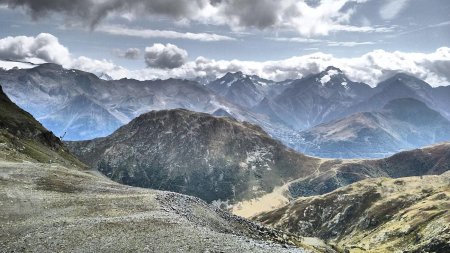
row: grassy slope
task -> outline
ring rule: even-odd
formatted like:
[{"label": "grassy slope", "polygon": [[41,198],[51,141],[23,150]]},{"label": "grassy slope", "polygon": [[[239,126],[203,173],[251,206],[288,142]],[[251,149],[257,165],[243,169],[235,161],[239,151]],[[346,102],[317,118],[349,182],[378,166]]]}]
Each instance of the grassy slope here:
[{"label": "grassy slope", "polygon": [[351,252],[391,252],[395,250],[407,250],[411,252],[418,252],[422,250],[436,252],[444,252],[450,248],[450,172],[437,176],[429,176],[394,179],[381,178],[364,180],[321,196],[301,198],[279,209],[256,216],[255,219],[265,224],[303,236],[315,236],[327,240],[341,250],[345,249]]}]

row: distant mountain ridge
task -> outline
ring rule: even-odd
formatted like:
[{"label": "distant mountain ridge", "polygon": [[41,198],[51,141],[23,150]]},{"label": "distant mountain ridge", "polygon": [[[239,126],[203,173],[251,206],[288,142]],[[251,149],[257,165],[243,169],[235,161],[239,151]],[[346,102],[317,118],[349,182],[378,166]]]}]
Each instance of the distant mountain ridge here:
[{"label": "distant mountain ridge", "polygon": [[338,118],[345,110],[371,96],[373,92],[372,88],[366,84],[354,82],[348,79],[341,70],[333,67],[329,67],[324,71],[292,82],[289,87],[279,94],[257,106],[259,112],[278,117],[291,127],[298,130],[303,130],[321,123]]},{"label": "distant mountain ridge", "polygon": [[437,112],[431,109],[422,102],[412,98],[400,98],[388,102],[381,110],[372,112],[357,113],[341,119],[327,123],[319,125],[301,133],[300,135],[303,141],[303,145],[300,149],[310,154],[322,157],[341,158],[362,157],[377,157],[390,155],[401,150],[405,150],[445,141],[450,141],[450,121]]},{"label": "distant mountain ridge", "polygon": [[258,121],[258,116],[249,116],[250,112],[246,112],[239,107],[218,96],[196,82],[175,79],[146,81],[139,81],[130,79],[112,80],[108,81],[100,79],[93,74],[77,70],[67,70],[56,64],[43,64],[31,69],[22,69],[0,70],[0,80],[4,85],[6,91],[15,102],[29,111],[45,125],[61,136],[67,131],[66,140],[90,139],[110,134],[120,126],[127,123],[141,114],[153,110],[181,108],[211,113],[221,108],[227,110],[237,118]]}]

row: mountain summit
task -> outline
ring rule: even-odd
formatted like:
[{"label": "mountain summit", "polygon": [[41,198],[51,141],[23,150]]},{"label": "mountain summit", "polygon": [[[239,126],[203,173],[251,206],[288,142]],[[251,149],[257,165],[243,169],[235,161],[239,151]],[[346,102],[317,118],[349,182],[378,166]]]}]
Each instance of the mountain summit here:
[{"label": "mountain summit", "polygon": [[129,185],[168,190],[196,196],[210,202],[215,200],[230,201],[249,199],[272,191],[275,185],[282,185],[284,181],[308,175],[317,167],[320,159],[308,157],[289,149],[265,133],[260,127],[228,117],[215,117],[208,114],[194,112],[182,109],[153,111],[140,116],[108,137],[88,141],[68,143],[72,151],[83,161],[97,169],[115,181]]},{"label": "mountain summit", "polygon": [[239,71],[234,73],[228,73],[222,77],[214,81],[210,82],[207,86],[210,90],[234,103],[247,108],[250,108],[256,105],[266,96],[271,95],[271,92],[274,92],[275,87],[282,88],[283,85],[272,81],[261,78],[255,75],[247,75]]}]

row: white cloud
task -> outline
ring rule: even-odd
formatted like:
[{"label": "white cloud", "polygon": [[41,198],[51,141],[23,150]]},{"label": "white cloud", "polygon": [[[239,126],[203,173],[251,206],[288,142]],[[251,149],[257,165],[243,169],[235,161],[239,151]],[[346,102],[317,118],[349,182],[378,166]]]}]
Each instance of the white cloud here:
[{"label": "white cloud", "polygon": [[381,8],[379,13],[382,18],[386,20],[389,20],[395,18],[407,5],[410,0],[394,0],[396,1],[390,0],[385,0],[384,4]]},{"label": "white cloud", "polygon": [[[187,78],[221,76],[228,72],[242,71],[247,74],[255,74],[261,77],[279,81],[292,78],[299,78],[322,71],[331,65],[340,68],[351,80],[364,82],[373,86],[399,72],[408,73],[426,81],[434,86],[450,85],[450,47],[442,47],[431,53],[388,52],[383,50],[375,50],[359,57],[347,58],[336,57],[330,54],[314,53],[276,61],[264,61],[216,60],[199,57],[193,61],[187,61],[187,51],[170,44],[156,44],[145,49],[147,64],[156,68],[150,68],[135,70],[129,70],[107,60],[99,60],[83,57],[73,58],[65,47],[57,42],[57,38],[49,34],[43,34],[34,38],[21,36],[0,39],[0,52],[4,53],[8,49],[12,49],[13,53],[9,52],[18,60],[25,60],[29,57],[35,57],[43,61],[62,63],[64,67],[79,69],[97,74],[105,73],[116,79],[127,77],[142,80],[148,79]],[[66,59],[61,62],[58,56]],[[20,49],[17,45],[25,47]]]},{"label": "white cloud", "polygon": [[107,73],[109,75],[114,79],[118,79],[123,78],[129,76],[130,71],[127,69],[117,65],[110,61],[106,60],[99,60],[88,58],[89,57],[80,56],[80,57],[73,59],[70,64],[63,66],[69,68],[77,69],[93,73],[99,75],[103,73]]},{"label": "white cloud", "polygon": [[34,37],[23,36],[0,38],[0,58],[6,59],[35,62],[51,62],[61,64],[66,64],[70,62],[70,54],[68,49],[59,43],[59,39],[49,33],[42,33]]},{"label": "white cloud", "polygon": [[177,68],[183,65],[187,60],[188,54],[185,50],[180,48],[175,45],[169,43],[165,45],[157,43],[152,46],[145,48],[145,61],[148,67],[158,68],[163,69],[172,69]]},{"label": "white cloud", "polygon": [[436,50],[435,52],[427,54],[423,53],[389,52],[382,50],[375,50],[359,57],[347,58],[343,58],[335,57],[331,54],[315,53],[302,56],[294,57],[283,60],[258,62],[259,61],[245,61],[233,60],[229,61],[208,59],[203,57],[198,57],[195,61],[187,62],[181,67],[168,70],[162,70],[154,71],[150,69],[130,71],[128,77],[143,79],[168,78],[170,77],[179,78],[193,78],[197,76],[221,76],[228,72],[242,71],[247,74],[255,74],[264,78],[279,81],[292,78],[301,78],[308,75],[322,71],[331,65],[340,68],[351,80],[364,82],[374,86],[381,81],[393,76],[395,73],[402,72],[410,74],[426,81],[434,86],[445,85],[450,85],[450,48],[444,47]]},{"label": "white cloud", "polygon": [[129,28],[127,27],[115,25],[102,25],[97,28],[98,31],[104,32],[109,34],[127,36],[145,38],[156,38],[179,39],[184,39],[202,41],[220,41],[235,40],[234,38],[227,36],[209,33],[194,33],[188,32],[184,33],[180,32],[164,30],[140,29]]}]

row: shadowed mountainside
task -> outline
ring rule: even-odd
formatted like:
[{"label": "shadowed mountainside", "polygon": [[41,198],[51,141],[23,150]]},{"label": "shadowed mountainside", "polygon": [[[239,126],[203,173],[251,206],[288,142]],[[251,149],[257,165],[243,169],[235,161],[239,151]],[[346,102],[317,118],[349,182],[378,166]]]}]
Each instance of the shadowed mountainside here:
[{"label": "shadowed mountainside", "polygon": [[79,142],[67,142],[70,148],[81,160],[94,167],[117,182],[137,186],[174,191],[196,196],[208,201],[220,200],[231,201],[253,198],[271,191],[273,187],[297,178],[307,176],[318,166],[320,159],[310,157],[297,153],[271,138],[258,126],[226,117],[215,117],[208,114],[192,112],[182,109],[154,111],[140,116],[108,137]]}]

